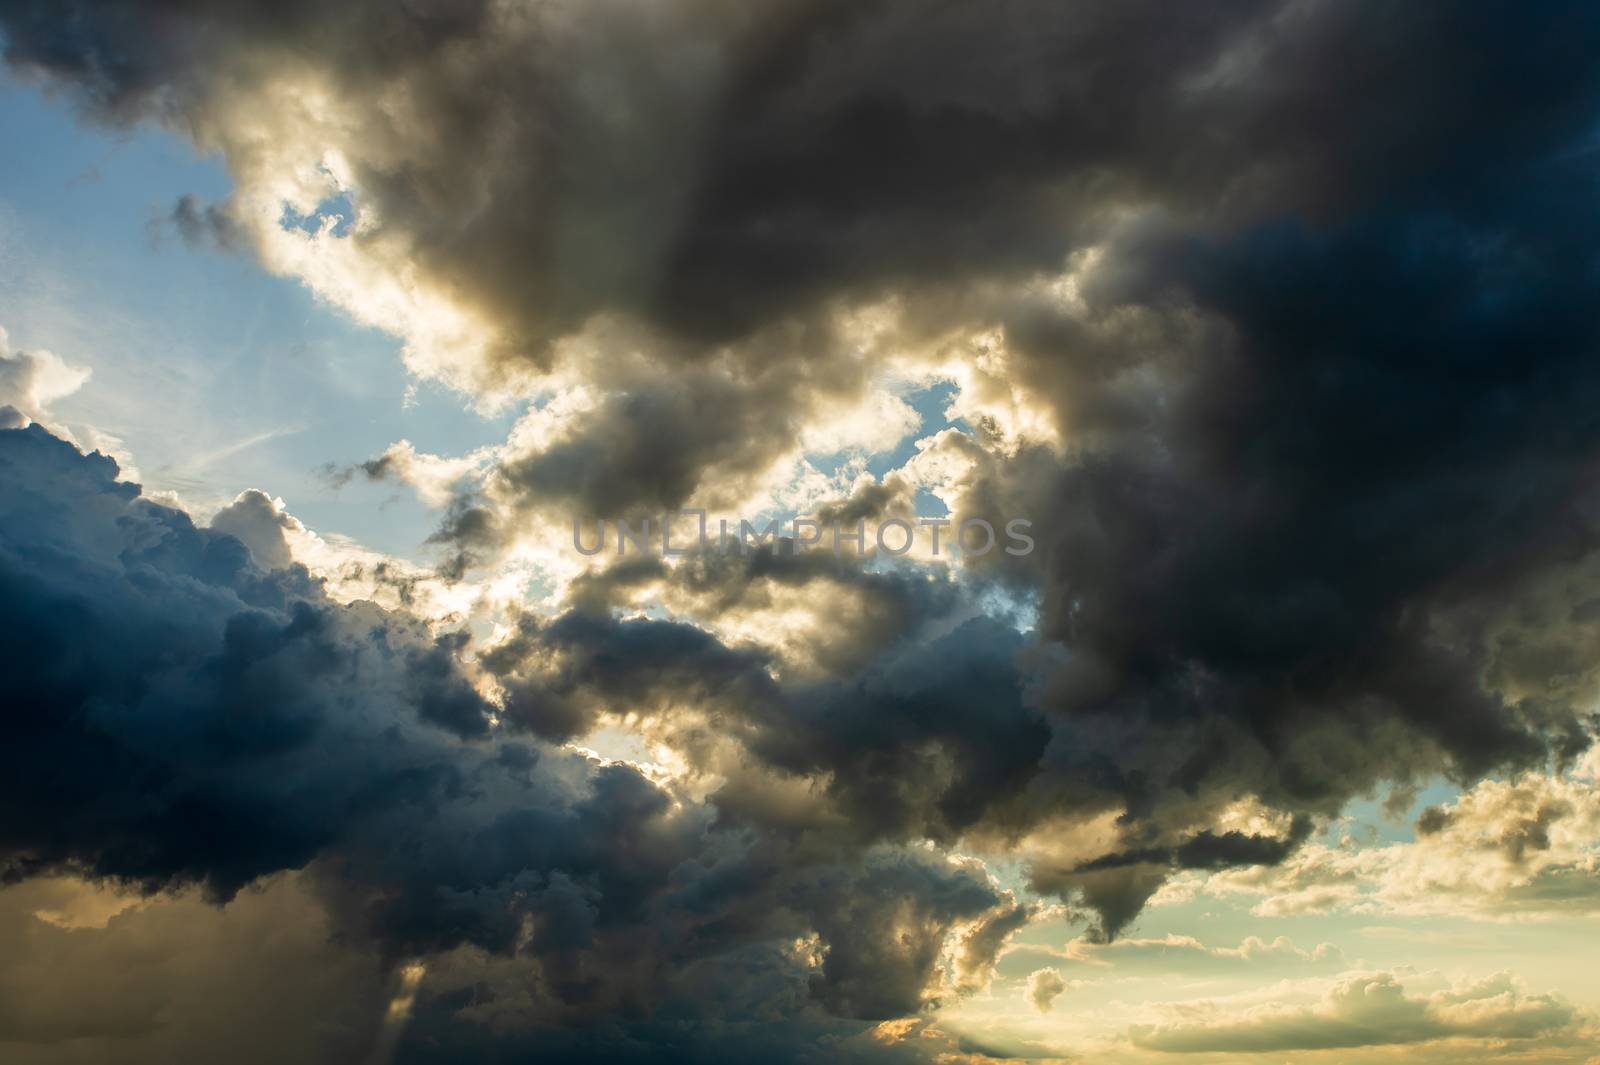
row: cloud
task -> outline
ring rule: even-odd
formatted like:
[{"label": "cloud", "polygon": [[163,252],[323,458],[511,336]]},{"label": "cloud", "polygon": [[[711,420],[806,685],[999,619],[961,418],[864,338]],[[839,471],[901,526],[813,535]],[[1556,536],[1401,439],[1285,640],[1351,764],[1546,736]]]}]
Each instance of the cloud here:
[{"label": "cloud", "polygon": [[1025,993],[1028,1000],[1040,1013],[1048,1012],[1052,1007],[1054,1002],[1066,989],[1066,985],[1057,970],[1046,968],[1036,970],[1029,975]]},{"label": "cloud", "polygon": [[1445,1040],[1530,1040],[1572,1026],[1576,1016],[1572,1007],[1554,995],[1528,995],[1506,973],[1422,997],[1409,995],[1394,973],[1348,975],[1333,986],[1315,1006],[1293,1008],[1267,1007],[1245,1011],[1241,1017],[1205,1016],[1211,1009],[1197,1007],[1203,1018],[1135,1028],[1129,1034],[1136,1047],[1170,1053],[1278,1053],[1291,1051],[1344,1049]]},{"label": "cloud", "polygon": [[1600,909],[1600,895],[1595,886],[1596,863],[1600,860],[1600,809],[1593,798],[1597,755],[1592,751],[1566,774],[1527,773],[1506,781],[1485,780],[1447,804],[1426,808],[1418,818],[1414,840],[1377,846],[1312,844],[1276,867],[1220,873],[1206,880],[1200,890],[1216,895],[1260,896],[1254,911],[1266,917],[1345,910],[1367,913],[1470,914],[1489,919],[1533,919],[1592,913]]},{"label": "cloud", "polygon": [[304,526],[285,511],[283,501],[271,498],[261,491],[252,489],[239,494],[235,500],[212,517],[210,527],[214,530],[232,535],[248,548],[252,558],[259,568],[269,571],[287,568],[291,562],[290,549],[286,533],[304,533]]},{"label": "cloud", "polygon": [[[0,1036],[11,1059],[37,1065],[56,1065],[96,1059],[143,1065],[208,1053],[223,1042],[239,1041],[238,1061],[267,1065],[289,1059],[318,1063],[361,1060],[385,998],[387,978],[373,957],[352,943],[341,941],[304,877],[276,878],[221,909],[190,892],[148,900],[124,897],[80,881],[35,881],[0,892],[6,948],[0,966]],[[107,916],[63,927],[27,910],[45,903],[81,914],[95,906],[112,912]]]},{"label": "cloud", "polygon": [[1004,950],[1008,941],[1037,915],[1034,908],[1014,903],[1010,906],[997,908],[962,934],[956,955],[953,975],[955,986],[965,992],[981,990],[988,985],[998,958]]},{"label": "cloud", "polygon": [[[3,682],[27,729],[10,747],[15,788],[1,839],[17,875],[73,869],[152,885],[200,883],[220,898],[280,869],[310,868],[394,959],[432,954],[413,1025],[445,1047],[457,1001],[428,998],[435,981],[502,1020],[518,981],[495,983],[502,1012],[465,990],[527,938],[538,958],[538,1017],[565,1033],[560,1053],[595,1051],[585,1020],[618,1010],[708,1032],[689,986],[702,980],[743,1011],[884,1020],[924,1007],[957,970],[978,974],[1017,901],[945,853],[972,842],[1015,858],[1027,890],[1092,910],[1098,943],[1125,933],[1174,876],[1208,874],[1216,886],[1298,882],[1263,901],[1264,913],[1483,895],[1433,859],[1457,854],[1497,894],[1576,895],[1590,860],[1565,832],[1585,816],[1564,794],[1433,819],[1415,849],[1357,858],[1306,842],[1353,797],[1442,775],[1466,786],[1577,760],[1592,740],[1600,570],[1592,412],[1600,399],[1593,180],[1600,16],[1579,4],[1533,15],[1510,3],[1401,9],[1382,3],[1115,4],[723,3],[226,3],[195,9],[76,1],[5,8],[5,60],[105,124],[163,123],[224,160],[235,189],[223,204],[181,203],[176,221],[227,240],[404,344],[409,368],[461,388],[480,409],[524,405],[504,444],[460,457],[393,445],[361,472],[399,478],[441,509],[439,586],[525,562],[554,589],[481,642],[402,610],[340,601],[277,544],[300,537],[253,495],[204,530],[33,428],[8,436],[5,616],[28,668]],[[697,506],[765,511],[797,499],[839,516],[917,505],[925,490],[962,517],[1028,516],[1039,549],[934,568],[760,557],[592,567],[562,551],[573,520]],[[670,773],[589,760],[562,745],[606,725],[663,750]],[[955,388],[940,423],[923,427],[908,388]],[[945,957],[949,936],[987,919],[970,961]],[[416,574],[381,574],[403,608]],[[912,453],[868,475],[868,452]],[[810,462],[843,449],[837,473]]]},{"label": "cloud", "polygon": [[12,352],[5,329],[0,328],[0,427],[13,428],[35,421],[50,423],[47,407],[53,402],[75,393],[90,377],[90,370],[72,366],[52,352],[41,350],[30,352]]},{"label": "cloud", "polygon": [[246,237],[238,223],[231,218],[225,210],[214,204],[203,204],[194,194],[185,194],[179,197],[166,220],[188,246],[200,248],[214,248],[221,251],[241,251],[246,245]]},{"label": "cloud", "polygon": [[401,440],[391,445],[380,455],[348,469],[328,469],[329,480],[336,487],[341,487],[358,474],[375,481],[392,478],[412,488],[423,503],[436,507],[448,505],[454,496],[452,490],[461,479],[480,466],[489,457],[481,454],[452,459],[417,451],[409,441]]},{"label": "cloud", "polygon": [[1256,936],[1248,936],[1236,947],[1211,947],[1190,936],[1170,934],[1159,938],[1125,937],[1109,943],[1098,943],[1090,939],[1073,940],[1062,951],[1034,946],[1031,950],[1046,950],[1074,967],[1112,967],[1119,973],[1216,973],[1242,969],[1263,970],[1291,967],[1343,965],[1345,959],[1339,948],[1329,943],[1321,943],[1309,951],[1298,947],[1287,937],[1281,935],[1268,942]]},{"label": "cloud", "polygon": [[[904,1016],[945,995],[981,985],[994,954],[1028,913],[1000,892],[975,860],[953,863],[931,850],[795,839],[752,818],[718,825],[712,809],[622,763],[607,763],[491,728],[498,709],[481,694],[462,652],[468,637],[362,602],[336,603],[299,563],[265,571],[256,561],[278,551],[286,516],[263,495],[247,493],[223,514],[223,524],[267,545],[254,552],[231,532],[195,526],[186,513],[146,501],[105,456],[85,456],[37,426],[0,432],[0,629],[27,667],[8,671],[0,685],[9,714],[0,803],[0,853],[8,880],[67,875],[236,905],[243,892],[293,870],[343,938],[383,969],[425,958],[429,979],[417,990],[413,1023],[437,1044],[471,1045],[475,1026],[538,987],[528,1039],[560,1051],[547,1026],[613,1014],[631,1001],[747,1013],[758,995],[797,1025]],[[450,981],[466,973],[478,988],[476,1013],[456,1020]],[[148,1019],[151,1003],[136,996],[125,1012]],[[809,936],[816,950],[796,953],[792,943]]]}]

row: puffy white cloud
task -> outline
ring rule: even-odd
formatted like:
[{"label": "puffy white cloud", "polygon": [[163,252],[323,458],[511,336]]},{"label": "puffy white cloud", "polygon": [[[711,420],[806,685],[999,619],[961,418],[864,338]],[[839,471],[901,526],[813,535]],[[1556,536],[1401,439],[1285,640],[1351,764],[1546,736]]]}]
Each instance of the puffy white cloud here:
[{"label": "puffy white cloud", "polygon": [[249,549],[256,564],[265,571],[286,568],[291,562],[289,539],[290,535],[304,535],[305,527],[286,511],[283,501],[269,496],[260,490],[251,489],[239,494],[234,501],[211,517],[210,527],[238,538]]},{"label": "puffy white cloud", "polygon": [[1057,970],[1050,968],[1042,968],[1029,974],[1025,991],[1026,999],[1041,1013],[1048,1012],[1052,1007],[1054,1002],[1066,989],[1066,984]]},{"label": "puffy white cloud", "polygon": [[52,425],[47,407],[53,402],[77,392],[91,376],[88,369],[72,365],[54,353],[41,349],[28,352],[12,351],[6,330],[0,326],[0,428],[13,428],[35,421],[43,423],[59,434],[64,430]]}]

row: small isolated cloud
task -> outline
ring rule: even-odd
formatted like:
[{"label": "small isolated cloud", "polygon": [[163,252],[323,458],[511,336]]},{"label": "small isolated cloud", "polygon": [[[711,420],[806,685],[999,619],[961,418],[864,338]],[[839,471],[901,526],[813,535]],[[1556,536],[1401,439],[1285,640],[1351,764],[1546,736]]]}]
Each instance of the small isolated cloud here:
[{"label": "small isolated cloud", "polygon": [[174,229],[185,244],[192,248],[234,252],[244,251],[249,245],[248,234],[225,206],[204,203],[194,194],[185,194],[178,199],[164,221]]},{"label": "small isolated cloud", "polygon": [[1051,968],[1042,968],[1031,973],[1027,981],[1026,996],[1029,1002],[1041,1013],[1047,1012],[1052,1008],[1054,1001],[1066,990],[1066,985],[1058,971]]},{"label": "small isolated cloud", "polygon": [[1353,973],[1339,980],[1315,1005],[1294,1007],[1263,1006],[1231,1014],[1223,1004],[1208,1002],[1183,1004],[1175,1020],[1155,1026],[1137,1026],[1129,1031],[1133,1043],[1141,1048],[1171,1053],[1269,1053],[1413,1044],[1445,1039],[1529,1040],[1573,1025],[1576,1011],[1557,995],[1528,995],[1509,974],[1501,973],[1480,981],[1423,996],[1409,995],[1395,973]]}]

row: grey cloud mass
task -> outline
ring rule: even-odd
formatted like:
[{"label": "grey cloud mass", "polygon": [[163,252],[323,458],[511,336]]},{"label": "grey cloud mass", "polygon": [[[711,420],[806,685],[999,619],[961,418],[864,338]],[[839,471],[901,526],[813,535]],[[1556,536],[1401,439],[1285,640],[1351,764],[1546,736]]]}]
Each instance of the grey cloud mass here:
[{"label": "grey cloud mass", "polygon": [[[7,603],[3,637],[17,664],[0,682],[6,713],[0,843],[7,880],[64,874],[123,883],[148,893],[194,885],[220,903],[271,874],[298,869],[345,934],[371,951],[376,966],[468,950],[517,962],[498,995],[532,981],[546,1022],[600,1051],[630,1037],[601,1022],[604,1017],[685,1007],[710,988],[754,978],[788,1002],[789,1021],[827,1027],[833,1017],[879,1019],[916,1011],[934,992],[944,938],[962,923],[1016,910],[980,872],[920,851],[800,841],[751,823],[725,824],[625,764],[601,764],[544,743],[484,737],[490,706],[475,692],[457,655],[463,640],[429,635],[419,623],[366,604],[335,605],[300,565],[265,571],[235,535],[194,526],[183,513],[140,499],[137,486],[115,480],[115,465],[32,428],[0,431],[0,581]],[[793,941],[818,936],[815,968],[794,954]],[[684,1036],[686,1055],[719,1038],[707,1031]],[[969,969],[993,964],[993,953],[979,950]]]},{"label": "grey cloud mass", "polygon": [[[453,471],[436,542],[455,581],[502,557],[531,524],[740,504],[828,413],[869,398],[886,367],[979,379],[1030,416],[1024,431],[996,416],[922,440],[916,461],[943,470],[954,516],[1028,515],[1039,549],[928,568],[769,552],[599,563],[562,590],[555,613],[520,612],[492,639],[333,597],[287,553],[270,496],[246,493],[203,529],[36,426],[0,430],[0,624],[20,666],[4,674],[0,857],[11,880],[64,872],[228,899],[265,876],[300,869],[332,916],[392,968],[423,957],[433,973],[399,1060],[832,1058],[825,1054],[912,1055],[908,1046],[846,1038],[983,986],[999,949],[1033,912],[955,854],[978,846],[1016,858],[1028,889],[1088,912],[1094,941],[1112,942],[1175,873],[1282,864],[1353,798],[1442,776],[1459,784],[1578,759],[1595,731],[1600,443],[1600,206],[1600,8],[1576,3],[918,3],[896,0],[304,3],[0,3],[5,60],[103,124],[160,123],[221,156],[237,186],[225,204],[178,200],[179,229],[253,254],[405,341],[412,368],[485,395],[514,395],[536,414],[479,472]],[[1133,1040],[1168,1052],[1353,1047],[1368,1003],[1403,1040],[1545,1032],[1571,1020],[1562,1003],[1523,997],[1491,1017],[1376,977],[1304,1010],[1233,1026],[1165,1025]],[[672,781],[560,746],[622,719],[678,759]],[[902,470],[823,505],[840,520],[915,506],[916,486]],[[355,205],[349,230],[298,244],[281,220],[340,195]],[[522,985],[527,1027],[479,1023]],[[1274,827],[1225,824],[1224,812],[1251,801]],[[1067,847],[1068,827],[1109,824],[1096,846]],[[1043,975],[1030,995],[1042,1011],[1062,989]]]}]

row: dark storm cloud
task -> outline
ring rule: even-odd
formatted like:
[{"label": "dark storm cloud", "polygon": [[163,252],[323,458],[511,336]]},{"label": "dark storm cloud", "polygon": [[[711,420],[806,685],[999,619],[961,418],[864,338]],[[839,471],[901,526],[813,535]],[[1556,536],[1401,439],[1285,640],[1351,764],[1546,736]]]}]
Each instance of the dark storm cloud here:
[{"label": "dark storm cloud", "polygon": [[[1115,284],[1089,295],[1092,316],[1132,312],[1178,295],[1230,325],[1235,339],[1220,350],[1189,349],[1210,371],[1188,376],[1149,405],[1134,428],[1094,447],[1086,458],[1027,487],[1036,506],[1051,508],[1044,630],[1072,647],[1080,660],[1057,684],[1059,704],[1075,713],[1132,713],[1175,728],[1224,710],[1272,749],[1278,763],[1275,791],[1302,804],[1342,798],[1361,769],[1325,752],[1296,751],[1290,741],[1329,722],[1400,718],[1472,775],[1502,761],[1539,758],[1545,728],[1583,744],[1579,707],[1508,702],[1480,685],[1486,610],[1539,574],[1586,557],[1597,546],[1593,490],[1596,453],[1586,411],[1595,399],[1592,240],[1596,228],[1576,163],[1554,159],[1483,195],[1502,203],[1516,189],[1526,198],[1486,219],[1395,216],[1314,232],[1293,224],[1255,230],[1225,243],[1162,240],[1118,256],[1134,290]],[[1071,357],[1075,335],[1018,328],[1032,374]],[[1014,470],[997,467],[978,495],[1015,490]]]},{"label": "dark storm cloud", "polygon": [[[1442,770],[1462,778],[1571,755],[1589,743],[1591,701],[1518,653],[1498,632],[1535,588],[1566,573],[1573,609],[1593,591],[1583,566],[1600,544],[1595,501],[1596,326],[1592,155],[1554,144],[1516,169],[1494,159],[1450,196],[1423,209],[1397,204],[1342,223],[1272,222],[1223,239],[1163,226],[1133,233],[1106,253],[1107,271],[1085,290],[1086,311],[1073,318],[1025,304],[1007,310],[1018,371],[1059,407],[1064,425],[1082,429],[1082,457],[1052,470],[1048,456],[979,468],[966,507],[1035,514],[1041,536],[1041,633],[1072,653],[1044,699],[1064,721],[1048,761],[1068,779],[1108,771],[1142,817],[1218,788],[1244,789],[1283,809],[1327,812],[1382,781]],[[1130,400],[1118,381],[1081,373],[1108,360],[1118,367],[1183,362],[1159,392]],[[1125,738],[1102,770],[1074,738],[1093,723]],[[999,560],[1025,585],[1028,561]],[[1194,315],[1214,325],[1193,333]]]},{"label": "dark storm cloud", "polygon": [[766,403],[718,375],[692,375],[652,382],[644,389],[622,392],[585,417],[579,434],[502,466],[497,475],[514,496],[566,505],[585,517],[633,519],[636,514],[675,508],[687,501],[712,465],[726,465],[728,474],[757,471],[775,458],[777,449],[791,446],[783,425],[769,422],[764,416],[789,406],[783,399]]},{"label": "dark storm cloud", "polygon": [[741,708],[770,696],[771,685],[760,653],[731,651],[706,632],[692,626],[645,619],[617,621],[608,615],[572,611],[548,622],[524,615],[512,637],[485,652],[480,661],[506,688],[507,721],[548,738],[563,740],[579,736],[593,728],[601,711],[608,708],[663,711],[677,705],[700,707],[733,703]]},{"label": "dark storm cloud", "polygon": [[[827,902],[819,932],[832,945],[819,972],[811,978],[811,991],[836,1014],[867,1019],[889,1019],[913,1013],[921,1003],[929,975],[938,958],[953,914],[973,919],[992,907],[996,901],[993,889],[980,879],[948,877],[934,896],[921,889],[926,873],[915,862],[868,865],[863,876],[839,877],[819,887]],[[894,927],[896,935],[856,937],[853,930],[876,927]]]},{"label": "dark storm cloud", "polygon": [[507,455],[487,477],[486,491],[517,509],[559,513],[561,520],[627,519],[681,507],[692,499],[715,506],[737,506],[778,459],[797,448],[796,436],[810,418],[826,414],[831,404],[857,399],[871,373],[836,323],[820,312],[792,317],[744,337],[738,345],[714,351],[652,331],[606,323],[588,330],[581,372],[604,388],[606,395],[539,448]]},{"label": "dark storm cloud", "polygon": [[1031,885],[1037,890],[1081,899],[1099,918],[1087,935],[1092,942],[1107,943],[1117,936],[1138,916],[1144,906],[1174,871],[1185,869],[1212,870],[1245,866],[1278,864],[1308,838],[1314,826],[1309,816],[1296,816],[1283,836],[1249,834],[1235,830],[1223,832],[1203,830],[1178,841],[1108,854],[1064,868],[1037,861],[1030,871]]},{"label": "dark storm cloud", "polygon": [[[1173,869],[1277,861],[1353,795],[1442,772],[1462,778],[1572,755],[1589,742],[1593,689],[1548,675],[1506,615],[1558,629],[1592,602],[1600,396],[1595,132],[1600,113],[1600,9],[1577,3],[924,4],[687,2],[661,5],[287,4],[12,3],[0,16],[12,65],[70,89],[101,119],[159,118],[220,150],[248,184],[257,157],[232,120],[283,74],[313,79],[339,114],[325,125],[376,222],[345,237],[370,256],[399,255],[416,276],[490,324],[488,377],[554,364],[553,344],[586,329],[598,348],[567,359],[600,394],[587,420],[490,471],[487,490],[512,514],[556,506],[608,516],[746,487],[811,416],[870,380],[825,321],[888,294],[905,301],[907,342],[957,327],[1001,332],[1008,383],[1048,413],[1062,447],[949,435],[934,445],[973,462],[959,488],[965,513],[1030,515],[1039,550],[975,562],[969,574],[1039,606],[1033,633],[933,605],[952,624],[909,641],[885,636],[926,601],[815,562],[634,564],[581,583],[562,617],[529,620],[483,662],[504,688],[506,724],[549,739],[577,736],[607,712],[709,711],[768,777],[732,780],[692,816],[629,768],[608,767],[564,813],[445,818],[400,886],[355,862],[388,939],[409,949],[513,943],[525,912],[596,948],[549,941],[551,994],[566,1004],[603,998],[595,957],[634,975],[615,946],[648,924],[674,945],[747,939],[764,912],[834,939],[804,999],[853,1016],[888,1016],[916,1005],[937,928],[970,917],[982,891],[948,871],[874,866],[858,848],[971,834],[1015,843],[1058,822],[1115,814],[1120,840],[1108,854],[1034,861],[1033,884],[1098,910],[1102,938],[1126,926]],[[293,571],[259,574],[236,539],[208,534],[105,483],[81,504],[124,521],[115,549],[71,546],[79,528],[24,491],[14,512],[63,536],[27,542],[38,573],[79,572],[89,556],[138,576],[67,595],[18,564],[5,595],[44,620],[10,624],[37,670],[10,678],[28,737],[16,768],[56,812],[6,824],[24,867],[66,861],[155,882],[178,875],[229,887],[345,843],[368,810],[455,803],[508,764],[466,773],[454,745],[488,714],[460,685],[452,655],[401,618],[323,604]],[[817,676],[773,678],[769,653],[731,645],[685,620],[618,620],[608,608],[653,581],[714,624],[783,591],[862,589],[886,620],[859,625],[866,654],[816,654]],[[329,730],[328,706],[369,705],[376,691],[434,740],[406,740],[352,780],[313,774],[285,803],[274,774],[192,778],[178,756],[294,760]],[[57,708],[143,706],[157,692],[176,742],[153,752]],[[477,500],[448,514],[456,575],[509,531]],[[888,893],[907,877],[929,887],[903,910],[903,939],[852,943],[827,905],[880,927]],[[1253,796],[1286,816],[1284,835],[1245,835],[1206,823],[1230,803]],[[1019,287],[1093,245],[1073,307]],[[812,781],[838,822],[778,809],[765,784]],[[87,766],[83,775],[46,776],[38,752]],[[835,513],[868,513],[893,501],[864,490]],[[168,777],[161,803],[117,791]],[[570,876],[523,886],[521,871],[555,866]],[[184,664],[150,678],[159,645]],[[715,917],[687,932],[678,906]],[[696,852],[702,827],[728,852]]]},{"label": "dark storm cloud", "polygon": [[[887,286],[1052,268],[1108,206],[1153,203],[1223,221],[1295,209],[1333,217],[1394,197],[1420,202],[1584,132],[1597,76],[1588,60],[1600,29],[1587,5],[1557,4],[1527,17],[1517,5],[1268,4],[1051,4],[1025,0],[978,6],[795,0],[754,8],[703,0],[642,12],[612,4],[512,9],[484,3],[315,5],[236,2],[197,13],[179,7],[86,2],[9,5],[4,21],[8,59],[71,86],[102,115],[165,117],[228,149],[220,107],[237,60],[264,74],[306,65],[371,123],[344,145],[355,183],[422,270],[501,324],[507,352],[533,353],[598,310],[632,311],[689,334],[727,339],[816,301]],[[378,93],[399,84],[410,94],[402,114],[375,110]]]},{"label": "dark storm cloud", "polygon": [[[525,615],[509,638],[482,653],[479,662],[505,686],[507,723],[556,739],[579,735],[595,725],[601,712],[642,714],[666,721],[688,711],[691,733],[710,725],[783,779],[812,780],[835,825],[824,835],[854,843],[924,838],[952,841],[963,831],[986,822],[1023,827],[1054,810],[1031,807],[1027,795],[1051,736],[1045,717],[1028,696],[1034,677],[1017,661],[1027,642],[1011,626],[981,614],[971,594],[954,583],[913,572],[874,572],[828,553],[789,553],[782,545],[743,556],[709,553],[692,556],[670,571],[658,558],[633,558],[573,583],[571,609],[551,620]],[[798,597],[820,603],[824,635],[807,642],[808,657],[797,672],[763,647],[734,647],[689,622],[615,617],[610,608],[626,601],[632,587],[666,582],[658,598],[690,616],[713,622]],[[792,815],[733,783],[712,799],[724,821],[781,830]]]},{"label": "dark storm cloud", "polygon": [[83,455],[34,426],[3,435],[0,547],[6,608],[0,617],[13,661],[4,676],[7,742],[4,850],[12,875],[59,867],[146,883],[200,882],[224,899],[262,873],[301,866],[340,837],[365,808],[419,803],[459,785],[460,768],[447,744],[393,738],[390,758],[368,763],[366,775],[349,771],[361,737],[404,726],[448,683],[436,668],[432,685],[416,685],[404,667],[433,653],[417,622],[362,606],[335,607],[301,566],[259,570],[241,540],[219,531],[196,528],[185,514],[139,499],[137,486],[116,481],[111,460]]},{"label": "dark storm cloud", "polygon": [[782,715],[775,715],[751,745],[757,753],[790,772],[824,774],[830,795],[848,814],[852,831],[872,836],[925,836],[953,843],[962,831],[980,826],[988,818],[1004,822],[1017,806],[1027,806],[1027,792],[1049,738],[1048,726],[1026,696],[1026,681],[1014,663],[1023,640],[1006,624],[980,617],[944,636],[886,655],[850,679],[802,688]]},{"label": "dark storm cloud", "polygon": [[[907,575],[868,572],[828,555],[791,555],[769,551],[746,556],[695,557],[676,577],[675,589],[701,618],[736,613],[762,602],[772,586],[791,587],[815,598],[820,587],[848,607],[825,622],[843,633],[845,647],[815,657],[812,668],[780,681],[771,670],[779,661],[763,648],[734,648],[693,624],[646,618],[618,619],[605,609],[606,594],[633,580],[665,576],[657,559],[638,559],[574,587],[579,606],[549,621],[526,615],[509,638],[482,653],[479,661],[506,689],[506,724],[557,739],[580,735],[595,725],[602,711],[660,718],[668,728],[686,711],[691,733],[711,726],[783,779],[819,780],[814,792],[830,812],[825,837],[852,845],[928,837],[950,840],[987,818],[1032,822],[1024,795],[1050,737],[1043,715],[1026,699],[1029,680],[1015,661],[1025,642],[1012,627],[978,614],[953,585]],[[724,823],[784,830],[793,811],[775,808],[735,783],[712,798]]]},{"label": "dark storm cloud", "polygon": [[[143,499],[104,456],[86,456],[37,427],[0,432],[0,631],[10,659],[0,681],[4,742],[0,744],[0,861],[8,881],[60,872],[135,884],[150,892],[196,884],[221,901],[267,874],[303,868],[339,931],[394,961],[476,948],[515,966],[507,985],[479,988],[480,1004],[534,982],[547,1004],[531,1018],[582,1029],[630,1011],[681,1008],[704,988],[726,988],[748,969],[791,998],[787,1021],[829,1027],[828,1013],[864,1018],[915,1011],[937,978],[937,948],[956,924],[980,918],[1003,900],[983,875],[934,855],[835,847],[797,849],[777,835],[711,823],[708,809],[683,802],[627,765],[597,765],[563,750],[484,738],[492,707],[476,693],[460,660],[466,636],[433,637],[418,621],[365,604],[336,605],[298,564],[266,572],[239,539]],[[647,699],[677,680],[713,691],[718,660],[730,682],[745,672],[741,656],[650,627],[621,630],[614,663],[594,649],[573,674],[614,699]],[[919,938],[896,938],[896,926],[854,927],[839,909],[847,898],[886,908]],[[553,645],[595,647],[594,620],[577,614],[540,632]],[[814,971],[795,957],[789,944],[814,933],[824,962]],[[608,1025],[582,1037],[595,1048],[629,1038]],[[248,494],[229,514],[235,523],[263,510]]]}]

